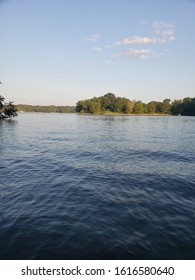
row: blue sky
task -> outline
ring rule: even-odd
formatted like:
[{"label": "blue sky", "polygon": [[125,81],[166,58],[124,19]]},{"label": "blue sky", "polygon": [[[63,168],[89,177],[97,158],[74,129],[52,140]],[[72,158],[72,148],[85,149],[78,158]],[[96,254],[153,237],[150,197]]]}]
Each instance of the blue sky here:
[{"label": "blue sky", "polygon": [[0,55],[0,78],[2,82],[0,94],[13,103],[49,105],[75,105],[78,100],[104,95],[108,92],[112,92],[118,96],[126,97],[132,100],[140,100],[147,102],[154,100],[162,101],[166,98],[173,100],[195,95],[195,0],[189,0],[0,0],[0,26],[1,32]]}]

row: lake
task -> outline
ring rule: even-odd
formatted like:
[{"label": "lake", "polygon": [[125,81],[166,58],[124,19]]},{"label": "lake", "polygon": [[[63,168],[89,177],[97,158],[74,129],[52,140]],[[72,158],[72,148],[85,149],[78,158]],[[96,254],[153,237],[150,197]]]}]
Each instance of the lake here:
[{"label": "lake", "polygon": [[0,259],[195,259],[195,117],[169,116],[113,116],[62,114],[20,113],[17,119],[12,121],[0,121]]}]

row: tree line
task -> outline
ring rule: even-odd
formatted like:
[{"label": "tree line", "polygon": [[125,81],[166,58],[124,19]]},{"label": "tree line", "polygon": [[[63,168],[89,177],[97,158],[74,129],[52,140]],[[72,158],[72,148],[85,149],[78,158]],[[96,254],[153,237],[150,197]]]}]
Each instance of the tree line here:
[{"label": "tree line", "polygon": [[17,111],[22,112],[35,112],[52,113],[75,113],[75,106],[58,106],[52,105],[46,106],[36,105],[32,105],[18,104],[17,106],[16,104]]},{"label": "tree line", "polygon": [[180,115],[195,116],[195,98],[188,97],[181,100],[174,100],[172,103],[170,99],[164,99],[163,102],[153,101],[148,103],[144,103],[141,101],[132,101],[126,98],[122,97],[117,97],[112,93],[108,93],[103,96],[99,97],[94,97],[91,99],[81,100],[77,102],[75,109],[76,112],[81,113],[100,114],[112,112],[114,113],[131,114],[165,114]]},{"label": "tree line", "polygon": [[48,106],[44,106],[36,105],[37,106],[21,104],[15,106],[12,102],[6,103],[4,97],[0,95],[0,119],[16,117],[17,115],[17,111],[22,112],[33,112],[56,113],[80,113],[101,114],[108,113],[133,114],[167,114],[178,115],[195,116],[195,98],[188,97],[186,98],[172,101],[172,103],[170,99],[164,99],[163,102],[153,101],[148,103],[144,103],[141,101],[130,100],[126,98],[122,97],[117,97],[112,93],[108,93],[103,96],[99,97],[94,97],[91,99],[81,100],[77,102],[76,106],[56,106],[52,105]]}]

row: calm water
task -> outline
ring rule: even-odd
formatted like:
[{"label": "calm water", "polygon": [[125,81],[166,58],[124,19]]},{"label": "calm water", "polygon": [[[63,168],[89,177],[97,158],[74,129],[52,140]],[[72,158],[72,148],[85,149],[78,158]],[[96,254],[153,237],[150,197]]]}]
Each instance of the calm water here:
[{"label": "calm water", "polygon": [[0,259],[195,259],[195,117],[87,116],[83,116],[68,114],[20,114],[16,121],[0,121]]}]

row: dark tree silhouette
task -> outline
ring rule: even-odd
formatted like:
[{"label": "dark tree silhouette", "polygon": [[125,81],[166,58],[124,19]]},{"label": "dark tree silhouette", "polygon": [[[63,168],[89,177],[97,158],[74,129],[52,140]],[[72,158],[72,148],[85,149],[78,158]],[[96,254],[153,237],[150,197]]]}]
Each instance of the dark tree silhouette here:
[{"label": "dark tree silhouette", "polygon": [[[14,102],[10,102],[6,103],[4,102],[5,98],[4,97],[0,95],[0,119],[3,119],[15,117],[17,116],[17,110],[13,103]],[[0,82],[1,85],[3,83],[1,82]]]}]

